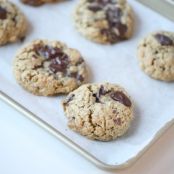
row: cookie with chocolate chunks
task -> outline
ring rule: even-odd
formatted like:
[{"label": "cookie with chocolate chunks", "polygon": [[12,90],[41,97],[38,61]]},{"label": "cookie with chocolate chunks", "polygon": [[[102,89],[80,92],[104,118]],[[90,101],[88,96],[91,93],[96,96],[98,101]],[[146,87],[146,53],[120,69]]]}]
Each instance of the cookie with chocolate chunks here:
[{"label": "cookie with chocolate chunks", "polygon": [[18,83],[30,92],[36,95],[40,95],[45,96],[55,95],[63,93],[68,93],[78,87],[85,82],[87,74],[86,67],[84,60],[81,55],[77,50],[69,48],[63,43],[56,41],[39,40],[35,40],[20,50],[17,54],[15,58],[13,66],[14,68],[14,74]]},{"label": "cookie with chocolate chunks", "polygon": [[15,42],[18,40],[20,40],[26,35],[27,25],[27,21],[24,15],[16,5],[11,2],[7,0],[0,0],[0,46],[8,43]]},{"label": "cookie with chocolate chunks", "polygon": [[165,81],[174,81],[174,34],[173,32],[163,31],[159,31],[157,32],[151,33],[143,39],[140,42],[138,46],[138,57],[140,66],[144,72],[154,79]]},{"label": "cookie with chocolate chunks", "polygon": [[69,94],[63,102],[63,106],[65,114],[68,120],[68,124],[69,128],[88,138],[103,141],[109,141],[117,138],[118,137],[123,135],[128,129],[130,125],[133,118],[133,105],[131,100],[126,91],[121,87],[117,85],[108,83],[103,83],[101,84],[87,84],[83,85]]},{"label": "cookie with chocolate chunks", "polygon": [[127,39],[131,37],[133,32],[133,12],[126,0],[79,0],[79,3],[76,8],[74,14],[74,19],[75,25],[78,31],[87,38],[95,42],[106,44],[110,43],[111,44]]}]

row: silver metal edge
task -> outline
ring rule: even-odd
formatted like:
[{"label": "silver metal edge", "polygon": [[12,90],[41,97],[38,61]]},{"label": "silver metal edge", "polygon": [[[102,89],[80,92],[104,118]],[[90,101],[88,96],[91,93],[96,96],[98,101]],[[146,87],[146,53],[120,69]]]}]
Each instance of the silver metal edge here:
[{"label": "silver metal edge", "polygon": [[168,18],[169,20],[174,21],[174,9],[173,11],[174,5],[171,4],[171,1],[170,3],[166,0],[135,0],[142,4],[151,9],[156,11],[159,14],[164,16]]},{"label": "silver metal edge", "polygon": [[84,157],[89,161],[96,165],[98,167],[105,170],[117,170],[129,167],[131,165],[137,161],[151,146],[154,143],[158,140],[163,133],[173,125],[174,121],[174,119],[173,119],[166,124],[160,131],[158,131],[154,137],[154,138],[145,148],[134,157],[130,159],[124,163],[120,165],[110,165],[103,162],[99,160],[92,155],[90,154],[68,138],[53,127],[46,122],[41,119],[36,115],[20,104],[14,100],[6,94],[4,92],[0,91],[0,99],[8,104],[19,112],[21,113],[38,125],[43,128],[52,135],[77,152]]}]

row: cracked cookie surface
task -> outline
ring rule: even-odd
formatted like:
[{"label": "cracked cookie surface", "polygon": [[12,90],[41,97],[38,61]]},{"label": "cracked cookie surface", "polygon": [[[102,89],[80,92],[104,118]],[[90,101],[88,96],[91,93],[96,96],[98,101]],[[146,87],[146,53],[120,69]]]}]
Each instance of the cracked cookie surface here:
[{"label": "cracked cookie surface", "polygon": [[83,85],[74,91],[69,94],[63,102],[64,111],[68,119],[68,126],[73,130],[88,138],[98,140],[105,141],[109,141],[117,138],[118,137],[123,135],[128,129],[133,118],[133,105],[130,98],[126,92],[123,88],[117,85],[106,83],[101,84],[87,84]]},{"label": "cracked cookie surface", "polygon": [[64,0],[21,0],[22,3],[32,6],[40,6],[46,3],[52,3],[62,1]]},{"label": "cracked cookie surface", "polygon": [[0,3],[0,45],[4,45],[8,43],[17,41],[18,40],[23,38],[26,34],[27,27],[27,23],[26,19],[23,14],[16,5],[7,0],[1,0]]},{"label": "cracked cookie surface", "polygon": [[20,50],[17,54],[14,61],[14,72],[16,79],[19,83],[21,85],[27,90],[32,93],[36,95],[41,95],[45,96],[54,95],[62,93],[68,93],[76,88],[85,82],[87,74],[86,67],[84,60],[81,55],[77,50],[69,48],[63,43],[56,41],[36,40],[31,43]]},{"label": "cracked cookie surface", "polygon": [[79,3],[76,8],[74,14],[74,19],[75,25],[78,31],[87,38],[95,42],[106,44],[110,43],[112,44],[117,42],[123,40],[127,39],[131,37],[133,32],[133,12],[131,8],[128,4],[126,0],[80,0]]},{"label": "cracked cookie surface", "polygon": [[138,46],[138,57],[140,66],[144,72],[154,79],[156,79],[164,81],[174,81],[174,33],[172,32],[164,31],[161,31],[157,32],[151,33],[140,42]]}]

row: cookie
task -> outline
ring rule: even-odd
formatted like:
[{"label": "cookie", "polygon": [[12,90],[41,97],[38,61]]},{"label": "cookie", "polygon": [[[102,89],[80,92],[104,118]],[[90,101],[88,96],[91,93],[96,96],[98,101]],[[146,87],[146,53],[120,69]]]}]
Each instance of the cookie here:
[{"label": "cookie", "polygon": [[22,3],[32,6],[40,6],[44,4],[45,3],[51,3],[61,1],[63,0],[21,0]]},{"label": "cookie", "polygon": [[20,39],[24,38],[24,37],[26,34],[27,27],[27,23],[26,19],[23,14],[16,5],[7,0],[0,0],[0,45],[3,45],[12,42],[14,42]]},{"label": "cookie", "polygon": [[133,12],[131,8],[128,4],[126,0],[79,0],[79,3],[76,8],[74,14],[74,19],[75,25],[78,31],[84,36],[92,41],[104,44],[112,44],[117,42],[123,40],[127,39],[131,37],[133,32]]},{"label": "cookie", "polygon": [[141,41],[140,42],[138,46],[138,57],[140,66],[144,72],[154,79],[156,79],[164,81],[174,81],[174,33],[172,32],[164,31],[161,31],[157,32],[151,33]]},{"label": "cookie", "polygon": [[101,84],[87,84],[83,85],[74,91],[70,93],[67,97],[63,102],[64,111],[68,119],[68,126],[73,130],[88,138],[97,140],[106,141],[112,140],[118,137],[123,135],[128,129],[133,118],[133,106],[130,98],[125,90],[121,87],[117,85],[106,83]]},{"label": "cookie", "polygon": [[16,79],[19,83],[23,87],[30,92],[36,95],[49,96],[58,94],[63,93],[68,93],[76,88],[85,82],[87,75],[86,66],[84,60],[81,55],[77,50],[69,48],[63,43],[56,41],[36,40],[31,43],[20,50],[17,54],[15,58],[13,66],[14,68],[14,72]]}]

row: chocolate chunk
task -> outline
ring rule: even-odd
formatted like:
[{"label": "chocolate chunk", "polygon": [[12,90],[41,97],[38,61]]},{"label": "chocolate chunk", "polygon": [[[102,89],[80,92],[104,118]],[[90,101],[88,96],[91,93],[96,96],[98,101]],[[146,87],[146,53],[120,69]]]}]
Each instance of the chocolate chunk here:
[{"label": "chocolate chunk", "polygon": [[[111,41],[112,42],[119,40],[120,40],[124,39],[125,35],[125,34],[127,31],[127,27],[126,25],[121,23],[122,10],[120,8],[116,8],[112,9],[109,8],[106,12],[106,16],[109,24],[109,27],[110,33],[107,34],[109,34],[109,38]],[[119,34],[116,34],[114,30],[116,28],[118,30]]]},{"label": "chocolate chunk", "polygon": [[95,97],[95,101],[96,103],[100,103],[100,98],[99,100],[98,94],[93,94],[93,97]]},{"label": "chocolate chunk", "polygon": [[34,50],[36,53],[37,54],[42,57],[46,59],[43,61],[49,61],[51,62],[49,66],[50,70],[54,73],[60,72],[64,72],[65,74],[68,64],[69,64],[69,60],[68,56],[64,53],[62,51],[60,48],[56,48],[46,45],[45,46],[38,44],[39,45],[35,45]]},{"label": "chocolate chunk", "polygon": [[84,77],[83,76],[78,74],[78,72],[73,72],[71,73],[67,76],[72,77],[76,79],[81,82],[85,81],[84,80]]},{"label": "chocolate chunk", "polygon": [[65,74],[68,65],[69,63],[68,57],[66,56],[62,56],[64,57],[58,57],[54,59],[51,59],[51,63],[49,67],[52,72],[55,73],[60,72],[64,72]]},{"label": "chocolate chunk", "polygon": [[106,95],[106,94],[111,92],[109,91],[107,91],[105,90],[103,85],[101,85],[101,87],[99,89],[97,93],[93,94],[93,98],[94,96],[96,98],[96,102],[99,103],[100,101],[101,94],[102,95]]},{"label": "chocolate chunk", "polygon": [[88,9],[94,12],[96,12],[102,10],[102,6],[98,4],[90,4],[88,7]]},{"label": "chocolate chunk", "polygon": [[162,34],[156,34],[155,37],[158,42],[162,45],[167,46],[172,46],[174,43],[173,42],[169,37]]},{"label": "chocolate chunk", "polygon": [[77,78],[78,74],[77,72],[72,72],[72,74],[71,72],[69,76],[75,78]]},{"label": "chocolate chunk", "polygon": [[[111,43],[114,43],[116,41],[123,40],[125,38],[125,34],[127,30],[127,26],[121,23],[121,22],[118,22],[110,24],[110,28],[108,29],[103,29],[101,30],[101,34],[106,35],[108,39],[109,39]],[[119,35],[116,34],[113,29],[116,28],[117,28],[117,29],[119,33]]]},{"label": "chocolate chunk", "polygon": [[123,38],[124,38],[124,36],[127,31],[127,26],[126,25],[121,23],[122,22],[117,22],[113,24],[114,27],[118,29],[120,36],[119,34],[120,39]]},{"label": "chocolate chunk", "polygon": [[105,93],[104,86],[102,84],[99,90],[99,96],[106,94]]},{"label": "chocolate chunk", "polygon": [[103,85],[100,86],[102,87],[100,87],[98,96],[100,97],[102,95],[106,95],[106,94],[111,92],[112,91],[107,91],[105,90]]},{"label": "chocolate chunk", "polygon": [[33,6],[39,6],[43,4],[43,1],[41,0],[21,0],[21,2],[24,2],[22,3],[27,4]]},{"label": "chocolate chunk", "polygon": [[[127,27],[126,25],[121,23],[122,10],[119,8],[113,8],[115,9],[108,8],[106,12],[106,17],[108,22],[109,28],[105,29],[103,29],[101,30],[101,34],[106,35],[106,36],[111,43],[113,43],[117,41],[122,40],[125,38],[125,34],[127,31]],[[119,33],[117,33],[116,34],[115,29],[117,29]]]},{"label": "chocolate chunk", "polygon": [[121,118],[116,118],[112,121],[114,121],[114,123],[120,126],[121,124]]},{"label": "chocolate chunk", "polygon": [[119,102],[123,104],[128,107],[131,107],[132,104],[129,98],[123,93],[119,91],[118,91],[111,93],[110,97],[114,100]]},{"label": "chocolate chunk", "polygon": [[111,28],[109,29],[103,29],[101,30],[101,34],[105,35],[108,39],[110,43],[115,43],[115,41],[117,41],[121,40],[121,37],[117,35],[114,31],[113,32]]},{"label": "chocolate chunk", "polygon": [[108,4],[115,4],[117,3],[112,0],[89,0],[87,1],[91,3],[88,7],[88,9],[94,12],[100,11],[101,10]]},{"label": "chocolate chunk", "polygon": [[39,45],[35,45],[34,50],[37,54],[45,58],[46,59],[50,59],[50,60],[58,57],[62,57],[63,55],[62,51],[60,51],[62,50],[58,48],[54,48],[50,46],[46,45],[45,46],[38,44]]},{"label": "chocolate chunk", "polygon": [[7,17],[7,13],[6,9],[5,9],[1,7],[0,8],[0,18],[1,20],[5,20]]},{"label": "chocolate chunk", "polygon": [[122,10],[119,8],[113,8],[115,9],[108,8],[106,12],[106,16],[109,22],[111,23],[120,21],[122,14]]},{"label": "chocolate chunk", "polygon": [[120,38],[124,37],[125,34],[127,30],[127,26],[124,24],[122,24],[120,20],[122,15],[122,10],[120,8],[110,9],[110,8],[106,11],[106,15],[109,25],[109,26],[111,30],[115,28],[117,28],[119,32],[119,37],[122,37]]},{"label": "chocolate chunk", "polygon": [[[121,22],[121,18],[123,14],[122,9],[118,7],[112,6],[107,6],[106,13],[106,18],[108,22],[109,27],[107,29],[105,28],[101,30],[101,34],[106,35],[107,39],[108,37],[109,42],[114,43],[117,41],[125,39],[125,34],[127,31],[127,25],[126,25]],[[96,12],[103,9],[107,4],[116,4],[117,2],[118,1],[108,0],[87,0],[91,3],[88,8],[93,11]],[[118,33],[114,30],[117,29],[118,31]]]}]

